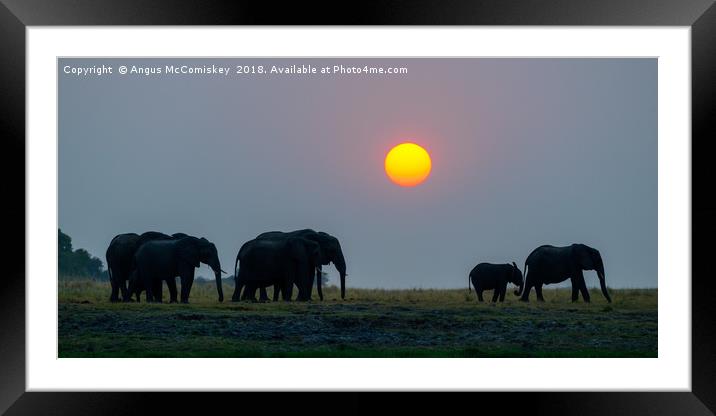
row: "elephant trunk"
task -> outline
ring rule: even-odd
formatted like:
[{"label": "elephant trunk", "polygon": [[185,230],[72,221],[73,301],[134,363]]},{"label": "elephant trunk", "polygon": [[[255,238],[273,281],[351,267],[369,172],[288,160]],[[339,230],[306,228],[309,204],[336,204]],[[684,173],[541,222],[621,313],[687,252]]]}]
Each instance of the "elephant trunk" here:
[{"label": "elephant trunk", "polygon": [[219,302],[223,302],[224,296],[223,297],[222,277],[221,279],[222,270],[217,256],[209,265],[214,272],[218,295]]},{"label": "elephant trunk", "polygon": [[607,290],[605,279],[605,276],[603,268],[597,271],[597,272],[600,283],[600,287],[602,292],[604,296],[610,304],[612,302],[611,298]]},{"label": "elephant trunk", "polygon": [[221,271],[219,270],[220,271],[215,271],[215,276],[217,288],[219,302],[223,302],[224,297],[223,292],[222,282],[221,275]]},{"label": "elephant trunk", "polygon": [[342,252],[339,251],[337,258],[333,262],[340,275],[341,293],[341,298],[345,301],[345,290],[346,268],[346,264]]}]

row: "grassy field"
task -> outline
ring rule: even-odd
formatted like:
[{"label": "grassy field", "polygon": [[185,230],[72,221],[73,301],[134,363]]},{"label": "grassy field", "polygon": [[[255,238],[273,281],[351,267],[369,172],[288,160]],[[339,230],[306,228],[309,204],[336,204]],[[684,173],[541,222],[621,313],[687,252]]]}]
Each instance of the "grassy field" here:
[{"label": "grassy field", "polygon": [[[189,304],[109,303],[109,283],[63,279],[59,283],[59,357],[657,357],[657,289],[635,289],[611,290],[613,304],[608,304],[597,289],[591,291],[592,304],[571,303],[569,289],[549,289],[544,291],[545,303],[538,303],[532,294],[530,303],[522,303],[509,291],[504,304],[477,303],[475,293],[466,289],[444,290],[391,290],[347,289],[346,301],[342,301],[335,286],[324,289],[325,300],[306,303],[268,303],[230,302],[233,286],[224,284],[225,303],[218,303],[214,283],[194,282]],[[492,292],[486,292],[488,302]]]}]

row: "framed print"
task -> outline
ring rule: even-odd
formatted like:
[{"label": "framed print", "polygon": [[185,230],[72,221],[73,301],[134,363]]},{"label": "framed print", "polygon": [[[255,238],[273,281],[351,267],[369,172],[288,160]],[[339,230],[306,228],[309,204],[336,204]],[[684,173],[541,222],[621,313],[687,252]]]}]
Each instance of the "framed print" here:
[{"label": "framed print", "polygon": [[[12,244],[8,274],[3,295],[3,408],[12,412],[116,412],[145,405],[133,392],[244,391],[464,391],[502,401],[506,394],[518,411],[601,414],[607,401],[611,412],[645,414],[711,414],[714,408],[714,332],[707,248],[714,227],[707,193],[714,68],[713,48],[716,8],[707,2],[626,5],[577,3],[509,8],[501,3],[397,4],[361,9],[348,16],[322,16],[310,8],[266,10],[242,3],[198,10],[189,2],[153,9],[113,1],[102,5],[10,3],[2,8],[3,77],[7,176],[10,204]],[[342,401],[367,406],[367,397],[355,393]]]}]

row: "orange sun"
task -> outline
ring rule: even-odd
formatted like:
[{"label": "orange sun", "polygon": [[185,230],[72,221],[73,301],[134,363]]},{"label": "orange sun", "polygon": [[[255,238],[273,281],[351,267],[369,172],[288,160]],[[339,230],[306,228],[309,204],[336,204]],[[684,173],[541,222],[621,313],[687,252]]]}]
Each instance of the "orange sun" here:
[{"label": "orange sun", "polygon": [[385,159],[385,170],[387,175],[392,181],[398,185],[406,187],[413,187],[423,182],[429,175],[431,171],[431,159],[427,151],[417,144],[406,142],[393,147],[388,153]]}]

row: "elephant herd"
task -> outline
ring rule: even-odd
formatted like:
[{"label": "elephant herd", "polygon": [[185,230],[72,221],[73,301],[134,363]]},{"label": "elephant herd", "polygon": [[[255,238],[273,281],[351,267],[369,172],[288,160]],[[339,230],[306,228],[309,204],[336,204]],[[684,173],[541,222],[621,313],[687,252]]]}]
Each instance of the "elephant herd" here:
[{"label": "elephant herd", "polygon": [[181,301],[187,304],[194,279],[194,270],[202,263],[206,264],[214,271],[219,299],[223,302],[223,292],[221,282],[221,268],[216,246],[205,238],[199,238],[180,233],[169,235],[160,232],[150,231],[142,234],[128,233],[115,236],[110,243],[106,253],[106,260],[112,290],[109,301],[117,302],[120,290],[124,301],[129,301],[134,293],[139,301],[140,292],[145,291],[147,300],[162,302],[162,282],[166,282],[170,293],[170,302],[177,302],[176,276],[180,276],[181,286]]},{"label": "elephant herd", "polygon": [[[333,263],[340,275],[341,298],[345,299],[346,263],[339,239],[329,234],[308,229],[288,232],[273,231],[261,234],[243,244],[237,254],[234,269],[235,286],[232,301],[248,300],[256,301],[256,290],[260,291],[260,301],[269,300],[265,289],[272,285],[274,302],[281,296],[284,301],[291,301],[294,287],[298,290],[296,300],[310,301],[315,280],[319,298],[323,300],[321,267]],[[139,235],[134,233],[120,234],[113,238],[105,254],[111,285],[110,301],[117,302],[121,291],[122,301],[130,301],[135,294],[138,302],[142,291],[146,292],[147,302],[162,302],[162,283],[166,282],[170,295],[170,302],[177,302],[176,276],[181,280],[181,303],[188,303],[195,270],[203,262],[214,271],[219,303],[223,301],[221,267],[216,246],[205,238],[200,238],[181,233],[169,235],[151,231]],[[598,250],[583,244],[573,244],[563,247],[544,245],[533,250],[526,259],[523,274],[515,263],[507,264],[480,263],[471,270],[468,277],[468,288],[473,284],[479,301],[483,301],[483,291],[493,290],[492,302],[504,301],[507,284],[512,283],[518,287],[515,293],[523,301],[527,301],[533,287],[539,301],[543,301],[542,285],[557,283],[570,279],[572,286],[572,301],[577,301],[580,292],[585,302],[590,302],[590,297],[583,274],[583,270],[596,270],[602,292],[607,301],[612,302],[606,286],[603,260]]]},{"label": "elephant herd", "polygon": [[[221,273],[226,273],[221,268],[216,246],[205,238],[199,238],[182,233],[169,235],[151,230],[142,234],[128,233],[115,236],[107,249],[106,257],[111,287],[110,301],[117,302],[121,291],[122,301],[130,301],[134,294],[139,302],[141,291],[145,291],[147,302],[162,302],[162,283],[166,282],[170,295],[170,302],[177,302],[176,276],[181,280],[181,303],[188,303],[196,267],[203,263],[209,266],[214,272],[219,302],[223,301]],[[291,300],[294,284],[298,289],[298,300],[305,301],[310,300],[315,276],[319,297],[323,300],[321,281],[321,266],[333,263],[339,272],[341,285],[341,297],[345,298],[346,263],[338,239],[326,233],[305,229],[291,232],[266,232],[245,243],[237,254],[235,268],[235,290],[231,300],[237,301],[243,299],[256,300],[255,291],[260,288],[262,301],[267,299],[266,287],[274,286],[274,301],[281,292],[284,300]]]},{"label": "elephant herd", "polygon": [[315,276],[319,298],[323,300],[321,272],[321,266],[333,263],[340,275],[341,298],[345,299],[346,262],[338,239],[329,234],[308,229],[289,232],[276,231],[264,233],[245,243],[238,252],[235,264],[235,288],[232,300],[255,300],[256,289],[260,289],[260,300],[268,300],[265,287],[274,286],[273,300],[277,300],[280,292],[285,300],[290,300],[294,284],[298,290],[297,300],[310,301]]},{"label": "elephant herd", "polygon": [[590,302],[590,297],[583,274],[583,270],[593,270],[597,272],[601,290],[607,301],[611,303],[611,299],[606,286],[603,260],[599,251],[584,244],[574,244],[564,247],[557,247],[549,245],[543,245],[533,250],[526,259],[524,269],[525,275],[524,280],[522,273],[514,262],[510,264],[500,264],[480,263],[471,270],[468,277],[468,288],[471,282],[475,289],[479,301],[483,301],[483,290],[494,290],[492,302],[504,301],[507,283],[512,283],[519,288],[514,292],[523,301],[528,301],[530,291],[534,286],[538,301],[544,301],[542,290],[543,285],[557,283],[570,279],[572,286],[572,292],[571,297],[573,302],[577,301],[580,292],[585,302]]}]

